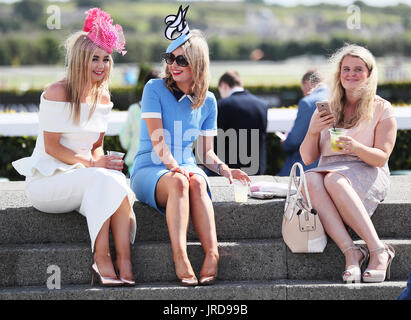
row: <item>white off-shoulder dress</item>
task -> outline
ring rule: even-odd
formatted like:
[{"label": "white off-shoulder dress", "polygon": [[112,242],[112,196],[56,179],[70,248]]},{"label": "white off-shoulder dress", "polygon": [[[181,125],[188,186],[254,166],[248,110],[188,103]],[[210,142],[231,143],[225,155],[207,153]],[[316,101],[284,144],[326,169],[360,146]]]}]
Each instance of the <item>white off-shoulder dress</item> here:
[{"label": "white off-shoulder dress", "polygon": [[37,210],[49,213],[61,213],[70,212],[74,210],[86,217],[91,241],[91,246],[93,253],[96,238],[102,226],[115,212],[119,207],[123,200],[127,197],[131,208],[130,213],[131,224],[130,231],[130,242],[134,243],[136,232],[136,221],[133,206],[135,199],[135,194],[130,188],[123,173],[113,170],[95,167],[86,168],[82,163],[67,164],[49,155],[45,151],[43,131],[61,133],[60,144],[91,159],[91,151],[94,143],[99,139],[100,133],[105,132],[107,128],[108,116],[114,104],[99,104],[89,119],[90,104],[81,103],[80,121],[78,125],[73,124],[69,103],[46,100],[43,93],[40,98],[39,117],[39,132],[34,150],[31,156],[14,161],[12,164],[18,172],[26,177],[25,191],[28,198]]}]

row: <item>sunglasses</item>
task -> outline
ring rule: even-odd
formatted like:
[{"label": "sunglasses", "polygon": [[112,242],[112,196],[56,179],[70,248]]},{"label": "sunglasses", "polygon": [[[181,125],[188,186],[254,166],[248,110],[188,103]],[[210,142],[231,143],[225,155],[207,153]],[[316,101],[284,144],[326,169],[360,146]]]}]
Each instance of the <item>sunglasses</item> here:
[{"label": "sunglasses", "polygon": [[187,67],[189,64],[186,58],[182,55],[174,56],[174,54],[170,53],[167,53],[163,54],[163,59],[165,60],[166,64],[171,65],[175,62],[174,61],[176,62],[178,66],[185,67]]}]

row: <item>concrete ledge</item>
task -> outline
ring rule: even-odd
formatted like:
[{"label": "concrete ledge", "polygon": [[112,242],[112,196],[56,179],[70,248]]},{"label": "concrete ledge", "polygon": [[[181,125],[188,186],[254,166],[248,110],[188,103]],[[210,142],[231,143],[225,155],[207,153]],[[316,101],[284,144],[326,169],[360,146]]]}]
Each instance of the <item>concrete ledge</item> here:
[{"label": "concrete ledge", "polygon": [[382,283],[373,284],[369,283],[351,284],[344,284],[321,281],[287,281],[286,290],[287,288],[287,300],[395,300],[398,296],[406,287],[406,282],[398,281],[386,281]]},{"label": "concrete ledge", "polygon": [[[287,265],[288,279],[303,280],[322,280],[326,279],[331,280],[340,280],[343,271],[345,261],[343,255],[334,242],[329,241],[323,253],[319,254],[293,254],[287,247],[287,258],[286,256]],[[396,254],[391,267],[391,280],[407,280],[409,271],[410,271],[411,251],[411,240],[382,239],[384,243],[392,245],[396,252]],[[355,241],[355,243],[362,244],[366,244],[362,241]]]},{"label": "concrete ledge", "polygon": [[[49,243],[59,243],[90,242],[85,218],[75,212],[63,214],[49,214],[40,212],[33,208],[24,194],[24,182],[2,182],[0,186],[0,244]],[[268,200],[249,199],[247,203],[242,204],[234,202],[233,191],[224,177],[211,177],[211,189],[213,197],[216,221],[217,233],[219,240],[270,238],[281,239],[281,226],[284,203],[284,198]],[[387,238],[407,238],[411,233],[411,180],[404,176],[392,176],[392,189],[384,202],[380,204],[372,218],[374,224],[380,237]],[[138,201],[133,204],[137,219],[138,231],[136,236],[138,241],[169,241],[168,232],[165,218],[146,205]],[[254,176],[252,180],[276,181],[286,183],[288,177]],[[190,225],[188,240],[198,240]]]},{"label": "concrete ledge", "polygon": [[[334,243],[330,243],[323,254],[294,254],[289,251],[282,240],[269,240],[255,240],[224,242],[219,242],[220,260],[218,275],[219,281],[274,280],[284,279],[297,280],[330,280],[342,282],[341,275],[344,268],[344,257]],[[86,244],[49,244],[45,245],[6,245],[0,246],[0,287],[36,285],[46,285],[47,280],[51,273],[47,273],[48,266],[56,265],[61,269],[61,284],[86,284],[90,282],[91,276],[89,269],[92,261],[91,248]],[[172,256],[172,251],[169,243],[147,242],[134,244],[132,248],[132,260],[135,277],[138,283],[155,282],[170,282],[177,281]],[[397,252],[391,268],[391,280],[406,280],[409,272],[411,257],[411,240],[385,240],[385,242],[392,245]],[[200,242],[188,242],[188,253],[194,269],[198,275],[202,265],[204,254]]]},{"label": "concrete ledge", "polygon": [[316,281],[300,281],[280,280],[278,281],[264,281],[220,282],[212,286],[204,287],[185,288],[168,283],[140,284],[132,288],[110,288],[92,287],[84,285],[64,286],[60,289],[50,290],[45,287],[34,287],[6,288],[0,289],[0,300],[31,300],[35,299],[54,300],[138,300],[323,300],[395,300],[406,286],[406,281],[394,281],[377,284],[366,284],[346,285],[332,282]]},{"label": "concrete ledge", "polygon": [[[91,274],[89,270],[92,260],[91,248],[85,244],[48,244],[46,245],[6,245],[0,246],[0,287],[35,285],[46,284],[48,278],[51,274],[47,273],[48,266],[59,266],[61,273],[61,284],[85,284],[90,282]],[[266,240],[264,241],[248,241],[226,242],[219,243],[220,260],[218,276],[221,281],[264,280],[284,279],[287,275],[285,258],[286,256],[285,247],[282,241],[274,240]],[[149,242],[132,245],[132,256],[133,270],[137,282],[170,282],[177,281],[172,256],[172,251],[169,243],[161,243]],[[188,244],[188,253],[194,269],[198,274],[201,268],[204,256],[203,250],[199,242],[189,243]]]},{"label": "concrete ledge", "polygon": [[[0,289],[0,299],[211,299],[395,299],[405,286],[409,271],[411,258],[411,181],[406,176],[393,176],[392,180],[392,190],[372,218],[378,232],[385,242],[393,245],[397,252],[391,271],[392,281],[379,284],[358,284],[347,286],[340,283],[344,264],[343,256],[333,242],[329,241],[324,254],[292,254],[281,239],[281,227],[284,199],[262,200],[251,199],[242,205],[233,201],[233,191],[223,177],[211,178],[213,198],[220,249],[219,282],[213,287],[188,289],[175,286],[176,278],[165,219],[148,206],[137,201],[134,205],[138,226],[136,242],[132,247],[133,267],[138,286],[131,289],[110,289],[92,288],[85,286],[90,280],[91,249],[85,218],[75,212],[64,214],[46,214],[35,210],[24,195],[24,182],[0,183]],[[190,225],[188,253],[198,275],[204,254]],[[44,288],[48,277],[47,267],[57,265],[61,270],[63,289],[50,291]],[[260,176],[252,177],[253,181],[266,180],[286,183],[288,178]]]}]

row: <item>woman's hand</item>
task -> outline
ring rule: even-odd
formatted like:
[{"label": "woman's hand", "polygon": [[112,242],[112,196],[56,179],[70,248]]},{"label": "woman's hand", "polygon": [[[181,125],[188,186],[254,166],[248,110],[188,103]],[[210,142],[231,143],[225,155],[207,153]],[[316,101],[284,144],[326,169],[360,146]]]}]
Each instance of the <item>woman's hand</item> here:
[{"label": "woman's hand", "polygon": [[324,110],[320,112],[314,112],[314,113],[311,119],[308,131],[312,134],[318,134],[323,130],[332,126],[336,120],[333,114],[327,114],[327,111]]},{"label": "woman's hand", "polygon": [[220,175],[226,177],[229,181],[231,185],[233,183],[233,179],[236,179],[246,183],[247,185],[251,183],[251,181],[249,177],[246,173],[239,169],[230,169],[226,164],[222,164],[220,167]]},{"label": "woman's hand", "polygon": [[180,167],[175,167],[169,170],[172,172],[177,172],[184,175],[188,180],[189,182],[190,180],[190,176],[191,176],[189,172],[185,169]]},{"label": "woman's hand", "polygon": [[350,136],[341,136],[343,137],[339,137],[337,141],[336,141],[339,147],[343,147],[337,152],[341,153],[346,154],[356,154],[357,150],[361,147],[361,144]]},{"label": "woman's hand", "polygon": [[121,156],[115,156],[101,155],[97,160],[93,160],[93,167],[101,167],[103,168],[115,170],[122,171],[124,163]]}]

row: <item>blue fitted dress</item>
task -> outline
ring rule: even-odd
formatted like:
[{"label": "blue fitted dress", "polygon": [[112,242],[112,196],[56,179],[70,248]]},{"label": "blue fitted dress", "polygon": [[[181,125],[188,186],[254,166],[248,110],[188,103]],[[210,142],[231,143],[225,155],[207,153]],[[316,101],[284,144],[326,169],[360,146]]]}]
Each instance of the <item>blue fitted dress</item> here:
[{"label": "blue fitted dress", "polygon": [[157,118],[162,119],[164,131],[164,138],[174,158],[180,166],[193,173],[201,175],[206,181],[209,195],[211,196],[209,185],[209,179],[202,169],[198,167],[193,151],[193,143],[199,135],[206,136],[217,136],[217,104],[213,93],[209,92],[203,105],[196,109],[192,108],[192,97],[175,88],[171,91],[167,88],[163,79],[152,79],[146,84],[143,92],[141,116],[139,149],[134,159],[134,164],[130,179],[130,185],[139,200],[149,205],[165,216],[164,208],[158,207],[155,198],[156,187],[160,178],[169,171],[153,149],[152,143],[145,120],[149,118]]}]

